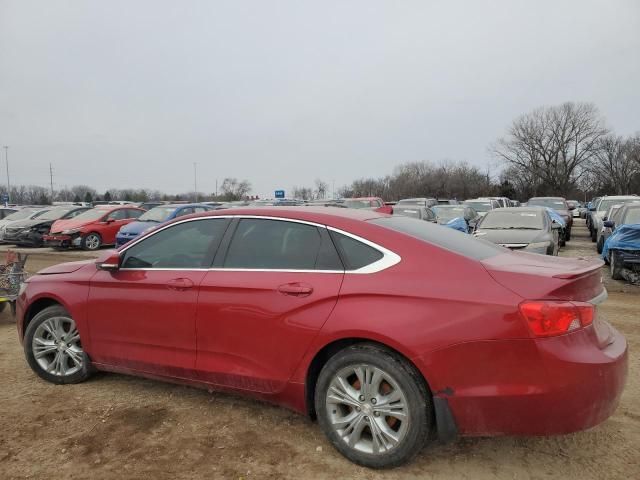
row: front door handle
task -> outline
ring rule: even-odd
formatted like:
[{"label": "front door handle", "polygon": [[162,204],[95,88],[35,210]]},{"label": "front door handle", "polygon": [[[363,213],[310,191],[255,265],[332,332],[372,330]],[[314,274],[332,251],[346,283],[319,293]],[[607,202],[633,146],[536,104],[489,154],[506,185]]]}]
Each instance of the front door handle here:
[{"label": "front door handle", "polygon": [[307,284],[296,282],[284,284],[278,287],[278,291],[284,295],[302,297],[309,296],[313,291],[313,287]]},{"label": "front door handle", "polygon": [[190,279],[186,278],[175,278],[167,282],[167,288],[173,290],[182,291],[187,290],[193,287],[194,283]]}]

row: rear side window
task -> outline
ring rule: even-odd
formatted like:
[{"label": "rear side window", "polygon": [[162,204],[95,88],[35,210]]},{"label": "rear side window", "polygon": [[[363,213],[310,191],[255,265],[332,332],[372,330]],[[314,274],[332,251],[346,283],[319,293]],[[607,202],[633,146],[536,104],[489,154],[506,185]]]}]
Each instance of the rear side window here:
[{"label": "rear side window", "polygon": [[263,219],[241,219],[235,232],[227,253],[224,264],[225,268],[291,270],[343,270],[339,258],[328,236],[323,234],[316,226],[287,221]]},{"label": "rear side window", "polygon": [[428,222],[423,222],[408,218],[407,217],[393,217],[377,218],[369,221],[372,223],[402,233],[406,234],[418,239],[475,260],[482,260],[505,252],[509,250],[492,243],[455,230]]},{"label": "rear side window", "polygon": [[[383,253],[378,250],[350,237],[331,230],[331,235],[340,253],[345,265],[345,269],[349,271],[356,270],[371,264],[383,258]],[[407,218],[407,220],[416,221],[412,220]]]}]

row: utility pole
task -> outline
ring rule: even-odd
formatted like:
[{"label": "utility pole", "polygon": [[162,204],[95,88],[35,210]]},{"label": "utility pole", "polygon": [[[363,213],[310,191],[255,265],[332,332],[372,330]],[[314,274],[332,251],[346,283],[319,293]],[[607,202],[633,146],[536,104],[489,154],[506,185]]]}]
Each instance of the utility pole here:
[{"label": "utility pole", "polygon": [[10,200],[10,179],[9,174],[8,153],[8,149],[9,147],[5,145],[3,148],[4,148],[5,152],[6,172],[7,178],[7,198],[8,196],[7,204]]},{"label": "utility pole", "polygon": [[53,205],[54,197],[53,178],[53,176],[52,165],[50,162],[50,179],[51,197],[51,201]]},{"label": "utility pole", "polygon": [[198,200],[197,185],[197,166],[196,162],[193,163],[194,169],[194,194],[195,202],[199,201]]}]

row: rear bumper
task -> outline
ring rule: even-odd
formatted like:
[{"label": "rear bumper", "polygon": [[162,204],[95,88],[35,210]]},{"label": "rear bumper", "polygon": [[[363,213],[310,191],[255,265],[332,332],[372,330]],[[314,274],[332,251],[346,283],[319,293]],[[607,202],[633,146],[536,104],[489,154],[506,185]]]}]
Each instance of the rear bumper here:
[{"label": "rear bumper", "polygon": [[547,339],[473,342],[452,347],[424,358],[425,370],[430,370],[429,365],[446,365],[448,369],[435,373],[436,381],[431,386],[434,396],[447,400],[460,435],[525,435],[530,436],[564,434],[590,428],[604,421],[615,411],[626,382],[628,363],[626,339],[608,324],[602,323],[611,330],[610,343],[604,348],[599,348],[595,325],[572,333]]}]

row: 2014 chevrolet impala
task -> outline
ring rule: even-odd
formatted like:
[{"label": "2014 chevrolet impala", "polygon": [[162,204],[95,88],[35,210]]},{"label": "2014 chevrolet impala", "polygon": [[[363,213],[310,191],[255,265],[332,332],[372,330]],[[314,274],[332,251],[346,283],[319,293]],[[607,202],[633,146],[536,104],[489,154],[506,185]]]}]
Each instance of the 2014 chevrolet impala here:
[{"label": "2014 chevrolet impala", "polygon": [[333,445],[350,460],[369,467],[395,466],[415,456],[430,438],[452,439],[457,435],[551,435],[583,430],[604,421],[615,410],[625,383],[627,368],[627,341],[598,314],[598,304],[606,298],[599,271],[602,262],[556,258],[516,252],[431,223],[366,210],[282,207],[218,211],[177,219],[92,262],[73,262],[50,267],[31,277],[19,298],[17,309],[19,335],[30,367],[41,377],[53,383],[75,383],[86,379],[94,369],[168,379],[208,388],[240,392],[277,403],[315,417]]}]

